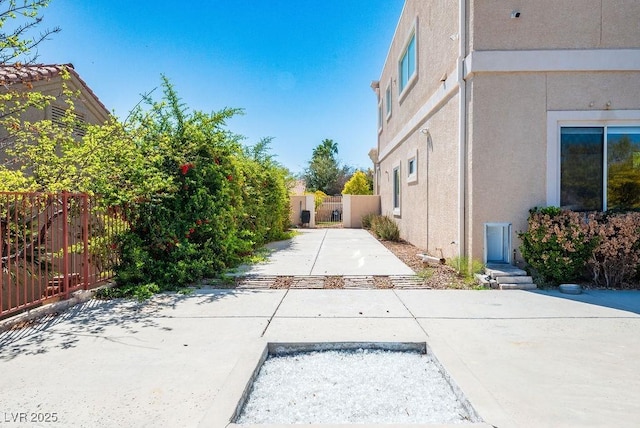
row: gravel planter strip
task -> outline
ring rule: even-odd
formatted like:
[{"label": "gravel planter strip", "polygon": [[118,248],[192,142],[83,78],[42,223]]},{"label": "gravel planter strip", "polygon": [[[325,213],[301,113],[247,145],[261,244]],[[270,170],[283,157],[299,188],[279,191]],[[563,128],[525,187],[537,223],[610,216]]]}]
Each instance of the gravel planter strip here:
[{"label": "gravel planter strip", "polygon": [[404,352],[360,349],[355,351],[321,351],[269,357],[261,368],[249,397],[237,423],[254,424],[312,424],[377,423],[436,423],[440,424],[470,422],[470,416],[457,398],[430,355],[413,352]]}]

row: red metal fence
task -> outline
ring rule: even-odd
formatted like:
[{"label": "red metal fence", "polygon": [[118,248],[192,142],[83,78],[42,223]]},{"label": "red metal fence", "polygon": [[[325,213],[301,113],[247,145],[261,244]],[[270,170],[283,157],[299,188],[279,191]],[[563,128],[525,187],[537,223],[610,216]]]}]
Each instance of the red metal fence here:
[{"label": "red metal fence", "polygon": [[99,199],[85,194],[63,192],[51,193],[0,192],[0,243],[1,261],[0,284],[0,318],[46,303],[69,297],[71,292],[82,289],[90,289],[113,277],[113,268],[118,261],[116,247],[117,235],[128,227],[119,210],[102,206]]}]

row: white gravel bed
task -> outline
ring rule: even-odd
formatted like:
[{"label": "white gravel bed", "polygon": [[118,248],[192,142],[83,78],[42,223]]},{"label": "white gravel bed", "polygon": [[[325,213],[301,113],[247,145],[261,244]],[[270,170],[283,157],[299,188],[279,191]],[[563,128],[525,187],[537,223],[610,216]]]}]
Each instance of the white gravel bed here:
[{"label": "white gravel bed", "polygon": [[333,424],[356,423],[468,423],[471,417],[456,397],[451,387],[429,355],[415,352],[403,352],[359,349],[355,351],[322,351],[270,357],[264,363],[254,383],[253,388],[240,416],[236,422],[248,424]]}]

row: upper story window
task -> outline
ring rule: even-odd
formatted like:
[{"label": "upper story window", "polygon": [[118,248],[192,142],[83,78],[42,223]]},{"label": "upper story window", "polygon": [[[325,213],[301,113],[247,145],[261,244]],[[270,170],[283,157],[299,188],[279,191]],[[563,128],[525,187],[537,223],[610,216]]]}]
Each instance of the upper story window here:
[{"label": "upper story window", "polygon": [[416,39],[416,33],[414,29],[399,61],[399,93],[402,94],[407,87],[408,87],[417,74],[417,62]]},{"label": "upper story window", "polygon": [[391,83],[390,81],[385,92],[386,113],[386,117],[387,119],[391,116],[392,110],[392,94]]},{"label": "upper story window", "polygon": [[378,132],[381,132],[383,128],[383,110],[382,101],[380,100],[378,104]]}]

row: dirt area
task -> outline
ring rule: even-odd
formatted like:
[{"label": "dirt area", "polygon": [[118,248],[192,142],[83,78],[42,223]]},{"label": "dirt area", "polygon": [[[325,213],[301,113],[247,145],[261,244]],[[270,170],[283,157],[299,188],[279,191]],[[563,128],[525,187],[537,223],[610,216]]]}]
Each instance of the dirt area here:
[{"label": "dirt area", "polygon": [[392,241],[380,241],[384,246],[392,252],[422,278],[426,286],[435,289],[470,289],[474,287],[475,283],[467,283],[452,267],[445,265],[432,265],[423,263],[417,254],[425,252],[413,245],[405,241],[394,242]]}]

